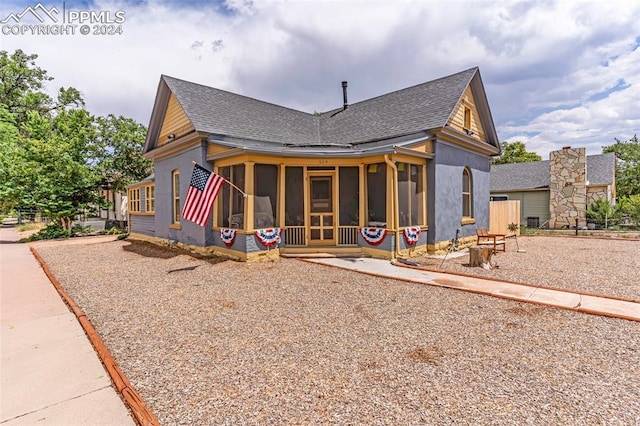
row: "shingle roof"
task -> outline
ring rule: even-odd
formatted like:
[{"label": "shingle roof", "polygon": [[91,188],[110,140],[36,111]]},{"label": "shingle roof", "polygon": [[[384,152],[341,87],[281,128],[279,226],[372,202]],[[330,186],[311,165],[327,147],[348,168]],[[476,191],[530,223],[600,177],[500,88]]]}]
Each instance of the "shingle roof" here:
[{"label": "shingle roof", "polygon": [[468,85],[479,71],[477,67],[465,71],[353,104],[343,111],[335,110],[318,115],[310,114],[225,91],[166,76],[161,77],[181,105],[197,131],[228,136],[234,138],[302,146],[325,145],[348,145],[401,136],[444,126]]},{"label": "shingle roof", "polygon": [[490,191],[496,191],[519,190],[543,188],[548,187],[550,182],[549,173],[549,160],[541,161],[523,163],[517,163],[497,165],[492,165],[490,172]]},{"label": "shingle roof", "polygon": [[227,135],[239,138],[293,144],[301,143],[305,141],[317,141],[318,136],[317,127],[317,117],[309,114],[218,89],[193,83],[167,76],[161,76],[175,96],[197,131]]},{"label": "shingle roof", "polygon": [[332,112],[322,114],[320,118],[320,128],[323,141],[334,143],[347,143],[362,142],[415,133],[424,130],[443,127],[478,69],[474,68],[462,72],[390,93],[350,105],[346,110],[340,112],[332,117]]},{"label": "shingle roof", "polygon": [[[490,192],[527,190],[545,188],[549,187],[550,181],[549,160],[535,162],[492,165],[490,175]],[[615,154],[610,153],[608,154],[603,154],[587,156],[587,179],[590,185],[605,185],[612,184],[615,179]]]}]

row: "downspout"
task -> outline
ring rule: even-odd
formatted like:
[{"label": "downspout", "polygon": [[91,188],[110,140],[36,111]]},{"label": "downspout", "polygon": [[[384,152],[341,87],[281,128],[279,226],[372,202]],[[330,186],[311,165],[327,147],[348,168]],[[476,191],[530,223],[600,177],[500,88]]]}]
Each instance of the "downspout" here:
[{"label": "downspout", "polygon": [[391,226],[394,230],[395,236],[395,240],[393,258],[395,259],[399,257],[399,236],[398,220],[399,216],[398,207],[397,178],[398,171],[394,162],[389,159],[389,155],[385,154],[384,157],[385,163],[391,168],[393,172],[392,177],[392,215]]}]

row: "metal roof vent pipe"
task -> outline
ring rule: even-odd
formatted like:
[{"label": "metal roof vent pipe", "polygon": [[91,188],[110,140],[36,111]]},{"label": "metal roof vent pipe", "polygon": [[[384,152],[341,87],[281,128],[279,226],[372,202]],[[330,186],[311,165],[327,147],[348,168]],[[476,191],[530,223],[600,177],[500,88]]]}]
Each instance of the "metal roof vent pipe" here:
[{"label": "metal roof vent pipe", "polygon": [[343,111],[347,109],[348,108],[347,93],[347,81],[342,81],[343,97]]}]

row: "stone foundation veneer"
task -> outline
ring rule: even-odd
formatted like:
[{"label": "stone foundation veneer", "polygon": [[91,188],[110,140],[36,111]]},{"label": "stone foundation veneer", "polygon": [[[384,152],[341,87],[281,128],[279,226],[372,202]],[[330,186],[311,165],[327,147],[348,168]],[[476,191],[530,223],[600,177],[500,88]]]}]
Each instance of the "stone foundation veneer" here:
[{"label": "stone foundation veneer", "polygon": [[584,226],[586,219],[587,197],[586,178],[587,168],[585,148],[575,148],[566,147],[550,153],[550,205],[549,228],[553,229],[568,226],[575,226],[577,217],[580,226]]}]

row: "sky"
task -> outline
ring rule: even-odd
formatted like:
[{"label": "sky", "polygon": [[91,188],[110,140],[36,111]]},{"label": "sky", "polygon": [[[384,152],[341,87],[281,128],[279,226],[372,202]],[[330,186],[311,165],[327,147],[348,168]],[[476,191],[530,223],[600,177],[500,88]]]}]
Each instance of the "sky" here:
[{"label": "sky", "polygon": [[[381,1],[348,0],[318,1],[287,0],[147,1],[40,1],[40,23],[31,12],[19,17],[28,6],[35,8],[39,2],[3,0],[0,6],[0,49],[38,55],[36,63],[55,79],[46,87],[52,95],[61,87],[75,87],[83,94],[88,110],[95,115],[120,114],[148,125],[161,73],[311,113],[325,111],[342,106],[341,81],[348,80],[350,104],[478,66],[500,141],[520,141],[547,160],[549,152],[567,146],[587,148],[588,155],[601,153],[603,147],[640,133],[640,2],[629,0],[588,1],[568,0],[518,1],[459,0]],[[75,26],[62,34],[31,34],[34,23],[49,27]],[[89,34],[80,34],[85,24]]]}]

